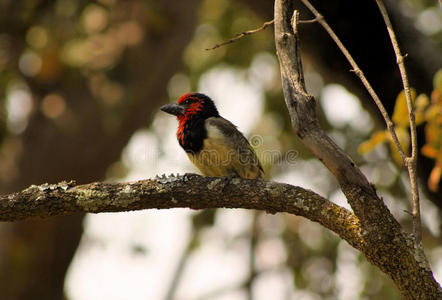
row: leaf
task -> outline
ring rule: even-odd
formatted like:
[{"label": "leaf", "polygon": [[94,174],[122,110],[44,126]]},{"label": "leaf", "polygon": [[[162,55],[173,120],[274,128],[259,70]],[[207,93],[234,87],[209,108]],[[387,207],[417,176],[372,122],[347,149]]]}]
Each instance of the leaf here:
[{"label": "leaf", "polygon": [[439,69],[434,76],[433,81],[433,85],[435,90],[439,90],[442,89],[442,69]]},{"label": "leaf", "polygon": [[435,160],[435,165],[429,176],[427,185],[430,191],[435,192],[439,191],[439,185],[442,175],[442,68],[435,74],[433,82],[434,89],[431,95],[431,105],[425,110],[424,118],[427,123],[425,127],[426,144],[421,149],[421,153],[426,156]]},{"label": "leaf", "polygon": [[388,140],[388,138],[387,131],[379,131],[374,133],[373,133],[370,138],[370,139],[360,144],[358,148],[358,153],[363,154],[373,150],[377,145],[384,142]]},{"label": "leaf", "polygon": [[432,170],[429,176],[428,181],[428,185],[429,189],[433,192],[437,192],[439,187],[439,183],[441,178],[442,172],[442,162],[438,162]]},{"label": "leaf", "polygon": [[[404,152],[407,156],[409,154],[410,142],[410,137],[409,133],[407,129],[403,127],[399,127],[395,129],[396,133],[396,134]],[[403,165],[403,162],[398,150],[390,134],[389,137],[390,143],[389,143],[393,158],[398,165]]]},{"label": "leaf", "polygon": [[425,127],[425,132],[426,142],[432,144],[433,146],[437,148],[441,148],[442,146],[442,127],[436,122],[429,122]]},{"label": "leaf", "polygon": [[[405,92],[401,91],[397,97],[396,99],[395,106],[392,118],[393,122],[399,127],[403,127],[405,128],[409,127],[408,110],[406,101]],[[413,104],[416,96],[416,92],[413,88],[410,91],[411,96]]]},{"label": "leaf", "polygon": [[441,107],[438,107],[438,105],[432,104],[426,111],[424,116],[425,120],[429,122],[434,120],[435,121],[441,114]]},{"label": "leaf", "polygon": [[437,151],[433,146],[429,144],[425,144],[421,149],[421,153],[429,158],[431,158],[435,159],[437,156]]},{"label": "leaf", "polygon": [[415,117],[416,125],[420,125],[421,124],[426,120],[425,117],[425,109],[429,106],[430,102],[430,100],[428,96],[424,94],[421,94],[416,98],[415,103]]},{"label": "leaf", "polygon": [[433,105],[435,105],[442,106],[442,69],[438,69],[440,70],[435,74],[433,81],[434,87],[434,89],[431,94],[431,97]]}]

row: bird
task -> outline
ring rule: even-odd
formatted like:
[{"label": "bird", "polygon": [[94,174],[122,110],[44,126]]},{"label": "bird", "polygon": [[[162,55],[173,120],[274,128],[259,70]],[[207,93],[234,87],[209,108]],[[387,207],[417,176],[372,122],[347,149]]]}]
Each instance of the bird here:
[{"label": "bird", "polygon": [[183,148],[190,160],[200,171],[204,176],[219,177],[238,177],[246,179],[256,179],[264,177],[264,172],[260,162],[253,148],[243,134],[238,130],[236,126],[226,119],[221,117],[212,99],[205,94],[194,92],[183,94],[176,103],[172,103],[164,105],[159,109],[164,112],[176,116],[178,121],[178,128],[176,134],[179,145]]}]

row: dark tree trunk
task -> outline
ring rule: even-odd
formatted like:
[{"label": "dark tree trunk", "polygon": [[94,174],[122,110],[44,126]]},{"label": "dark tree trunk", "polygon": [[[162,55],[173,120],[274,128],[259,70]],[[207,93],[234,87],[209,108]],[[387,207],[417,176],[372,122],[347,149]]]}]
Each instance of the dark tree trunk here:
[{"label": "dark tree trunk", "polygon": [[[176,72],[181,64],[181,54],[191,37],[197,21],[197,12],[200,1],[196,0],[181,2],[169,0],[158,3],[158,12],[165,21],[161,32],[152,32],[152,28],[144,28],[146,35],[143,41],[134,48],[128,50],[118,65],[125,71],[118,75],[124,78],[122,83],[127,90],[127,101],[116,124],[120,124],[111,130],[103,125],[113,112],[105,112],[94,97],[84,77],[77,74],[73,76],[67,72],[50,85],[29,79],[28,83],[35,99],[39,102],[48,92],[57,92],[65,98],[70,112],[70,119],[66,118],[57,123],[45,117],[38,111],[32,116],[25,132],[18,137],[23,146],[23,151],[18,164],[18,177],[13,181],[0,183],[0,193],[14,192],[32,184],[73,179],[80,183],[103,179],[110,164],[119,160],[121,151],[133,133],[150,122],[153,113],[166,98],[166,89],[169,78]],[[29,221],[10,224],[0,223],[0,290],[2,299],[13,300],[63,299],[63,289],[64,275],[82,235],[82,213],[68,217],[54,218],[41,221]],[[121,5],[132,6],[133,13],[129,16],[144,25],[149,17],[140,2],[130,1]],[[14,36],[16,44],[25,47],[24,34]],[[4,25],[15,18],[0,20]],[[32,25],[31,21],[26,28],[20,29],[24,32]],[[7,26],[0,26],[7,30],[15,27]],[[10,10],[22,8],[14,6]]]}]

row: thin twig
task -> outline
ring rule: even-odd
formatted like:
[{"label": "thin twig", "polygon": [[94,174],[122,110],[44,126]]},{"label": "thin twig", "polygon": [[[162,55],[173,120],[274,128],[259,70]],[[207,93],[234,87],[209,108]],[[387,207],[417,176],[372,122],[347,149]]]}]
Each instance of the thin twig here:
[{"label": "thin twig", "polygon": [[[230,44],[248,35],[251,35],[259,32],[262,31],[274,23],[274,20],[273,20],[265,22],[261,27],[260,27],[256,29],[247,31],[240,33],[236,34],[234,37],[226,41],[209,48],[204,49],[207,51],[216,49],[225,45]],[[304,24],[308,24],[313,23],[317,21],[317,18],[309,20],[300,20],[299,23]]]},{"label": "thin twig", "polygon": [[[379,258],[383,261],[378,267],[390,276],[395,282],[405,299],[442,298],[442,289],[432,276],[430,267],[423,255],[416,255],[424,252],[412,249],[413,241],[392,215],[375,190],[349,156],[330,139],[321,128],[316,114],[315,99],[305,91],[302,75],[303,71],[299,56],[299,35],[292,28],[291,18],[294,10],[292,0],[275,0],[274,10],[275,44],[280,64],[281,78],[285,101],[290,116],[293,129],[303,143],[333,174],[340,184],[342,190],[365,231],[363,236],[371,236],[382,245],[390,245],[396,241],[406,239],[400,246],[395,246],[384,252],[380,248],[374,249],[367,244],[367,249],[374,251],[366,257],[371,261],[374,257]],[[405,266],[399,263],[402,267],[398,269],[397,256],[403,256],[405,261],[412,261]],[[411,276],[411,280],[403,278],[404,270],[411,273],[413,268],[419,270]],[[418,280],[424,279],[428,273],[428,283],[418,284]],[[433,290],[428,293],[427,285]]]},{"label": "thin twig", "polygon": [[385,6],[382,0],[376,0],[376,2],[386,25],[395,54],[402,79],[409,115],[410,130],[411,138],[411,157],[407,157],[406,164],[408,170],[411,188],[412,200],[413,230],[415,238],[415,244],[420,248],[422,240],[421,224],[418,186],[416,170],[417,164],[417,153],[418,149],[415,117],[414,108],[412,101],[408,79],[404,63],[404,58],[401,54],[397,40]]},{"label": "thin twig", "polygon": [[386,110],[375,91],[373,89],[361,70],[356,63],[348,51],[328,24],[323,17],[312,5],[308,0],[301,0],[304,4],[315,16],[317,20],[324,28],[340,49],[353,68],[353,72],[358,76],[375,102],[385,121],[394,143],[404,163],[408,170],[410,181],[412,197],[413,225],[413,230],[415,237],[416,245],[419,246],[421,242],[421,228],[418,187],[416,170],[417,154],[417,141],[416,126],[414,118],[414,110],[411,98],[409,85],[403,61],[405,56],[401,55],[395,35],[393,31],[392,26],[385,8],[381,0],[376,0],[387,27],[388,32],[390,36],[397,59],[404,86],[407,104],[409,111],[410,128],[412,144],[412,152],[411,157],[408,157],[403,150],[396,134],[393,123]]},{"label": "thin twig", "polygon": [[205,50],[207,51],[216,49],[225,45],[230,44],[248,35],[251,35],[259,32],[264,30],[265,29],[269,26],[273,24],[274,22],[273,20],[265,22],[261,27],[260,27],[256,29],[247,31],[240,33],[236,34],[235,37],[234,37],[229,40],[216,45],[210,48],[206,48]]},{"label": "thin twig", "polygon": [[348,51],[334,32],[325,20],[323,16],[316,10],[308,0],[301,0],[306,7],[314,14],[317,20],[323,27],[337,45],[341,51],[347,59],[354,70],[350,70],[355,73],[360,79],[367,90],[375,102],[383,117],[386,123],[388,131],[390,132],[393,141],[403,161],[404,165],[407,165],[407,156],[403,150],[400,143],[395,131],[394,125],[385,108],[374,90],[359,67],[354,60]]},{"label": "thin twig", "polygon": [[258,238],[259,233],[258,222],[259,211],[253,211],[253,217],[252,222],[250,230],[250,237],[249,260],[249,276],[247,281],[245,287],[247,294],[247,300],[254,300],[253,293],[253,283],[258,274],[256,267],[256,249]]},{"label": "thin twig", "polygon": [[314,23],[318,21],[318,18],[313,18],[315,19],[307,20],[298,20],[298,22],[296,23],[301,24],[309,24]]}]

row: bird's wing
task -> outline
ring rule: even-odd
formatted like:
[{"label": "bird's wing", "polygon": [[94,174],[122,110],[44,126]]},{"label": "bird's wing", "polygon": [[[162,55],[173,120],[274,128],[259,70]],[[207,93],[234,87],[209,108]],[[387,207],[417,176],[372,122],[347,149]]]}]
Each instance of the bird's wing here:
[{"label": "bird's wing", "polygon": [[262,178],[264,174],[263,169],[254,150],[242,133],[238,130],[236,126],[229,121],[221,117],[211,117],[206,120],[205,124],[208,138],[211,139],[219,139],[231,149],[233,155],[232,159],[234,159],[233,164],[237,172],[240,177],[247,178]]}]

